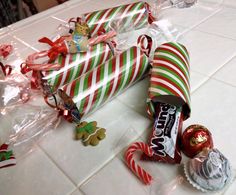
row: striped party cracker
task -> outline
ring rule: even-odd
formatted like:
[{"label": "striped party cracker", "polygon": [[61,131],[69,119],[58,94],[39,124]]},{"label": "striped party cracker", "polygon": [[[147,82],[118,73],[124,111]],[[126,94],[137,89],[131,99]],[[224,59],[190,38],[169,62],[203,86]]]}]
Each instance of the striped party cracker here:
[{"label": "striped party cracker", "polygon": [[79,78],[61,88],[64,93],[71,97],[76,105],[82,116],[87,114],[95,110],[103,104],[130,86],[135,82],[142,78],[148,67],[148,58],[139,48],[134,46],[97,67],[83,75]]},{"label": "striped party cracker", "polygon": [[148,108],[148,112],[152,117],[155,113],[154,108],[154,103],[159,101],[162,102],[175,104],[183,106],[183,110],[185,117],[185,119],[189,117],[190,113],[190,88],[189,77],[190,79],[189,70],[189,55],[185,47],[178,43],[174,42],[170,42],[162,45],[155,50],[154,58],[153,63],[153,68],[151,74],[150,84],[149,91]]},{"label": "striped party cracker", "polygon": [[113,56],[112,52],[108,44],[104,43],[100,43],[88,48],[90,49],[86,52],[82,52],[75,54],[69,54],[65,56],[60,55],[57,60],[56,62],[60,64],[61,64],[62,68],[59,70],[53,71],[43,72],[44,78],[43,76],[43,80],[46,80],[49,85],[51,86],[52,90],[53,91],[58,90],[57,89],[66,84],[71,82],[75,79],[76,79],[83,74],[103,63]]},{"label": "striped party cracker", "polygon": [[90,13],[84,14],[84,18],[90,29],[91,35],[93,36],[97,35],[98,31],[102,30],[109,31],[109,24],[111,21],[115,21],[122,22],[122,28],[126,29],[131,27],[130,26],[134,27],[134,29],[137,29],[142,28],[146,26],[150,23],[150,18],[151,16],[149,12],[149,6],[147,3],[143,2],[135,2],[137,3],[133,3],[119,6],[102,10],[95,11]]}]

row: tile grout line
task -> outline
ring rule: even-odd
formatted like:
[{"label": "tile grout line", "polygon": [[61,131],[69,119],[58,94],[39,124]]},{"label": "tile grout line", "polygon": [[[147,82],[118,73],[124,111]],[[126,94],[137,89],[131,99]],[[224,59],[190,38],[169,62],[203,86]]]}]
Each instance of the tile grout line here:
[{"label": "tile grout line", "polygon": [[44,153],[51,161],[64,175],[64,177],[65,175],[67,179],[71,182],[73,183],[71,184],[75,185],[73,186],[77,188],[77,184],[74,182],[72,178],[70,178],[70,176],[62,169],[61,168],[56,162],[52,157],[51,159],[51,156],[46,152],[44,148],[43,148],[39,145],[37,143],[37,145]]},{"label": "tile grout line", "polygon": [[225,61],[225,63],[224,63],[220,66],[213,72],[208,76],[211,78],[218,72],[223,68],[224,68],[226,64],[227,64],[231,61],[233,60],[236,55],[236,51],[234,54]]},{"label": "tile grout line", "polygon": [[194,31],[196,31],[204,33],[211,35],[217,36],[223,38],[228,39],[232,41],[236,41],[236,38],[234,38],[226,36],[212,32],[208,32],[203,30],[198,29],[194,29]]},{"label": "tile grout line", "polygon": [[31,46],[31,45],[24,41],[14,35],[10,34],[10,36],[11,36],[18,41],[28,47],[37,52],[38,52],[40,51],[35,48]]},{"label": "tile grout line", "polygon": [[73,193],[76,193],[74,192],[79,191],[82,195],[86,195],[83,191],[76,187],[76,189],[72,192],[66,195],[73,195]]},{"label": "tile grout line", "polygon": [[119,153],[116,154],[110,159],[105,163],[104,163],[102,167],[95,171],[89,176],[88,176],[87,180],[86,178],[83,182],[82,181],[80,185],[77,185],[78,189],[80,189],[82,191],[80,188],[84,185],[86,185],[89,181],[91,179],[98,173],[106,167],[112,160],[116,158]]},{"label": "tile grout line", "polygon": [[58,18],[57,17],[52,15],[53,16],[49,16],[52,18],[59,21],[64,23],[68,23],[69,22],[62,19]]},{"label": "tile grout line", "polygon": [[[114,154],[114,156],[105,163],[104,163],[102,167],[97,170],[98,171],[93,172],[93,174],[86,179],[85,180],[85,181],[81,183],[78,187],[79,190],[82,191],[80,188],[84,185],[86,185],[87,182],[90,182],[88,181],[103,169],[110,163],[111,163],[111,161],[115,159],[115,158],[119,156],[119,154],[128,146],[124,146],[120,151]],[[140,135],[137,136],[139,137],[134,140],[134,141],[140,139],[145,131]],[[150,128],[150,126],[146,129],[144,130],[146,130]],[[137,133],[136,130],[135,133]]]},{"label": "tile grout line", "polygon": [[230,83],[220,80],[216,78],[210,78],[212,79],[222,83],[229,86],[236,88],[236,85],[234,85]]},{"label": "tile grout line", "polygon": [[[205,22],[210,18],[217,14],[218,13],[223,9],[221,8],[220,8],[216,10],[212,13],[200,21],[199,23],[195,24],[192,26],[184,30],[183,30],[182,34],[188,33],[189,31],[194,30],[195,30],[196,27]],[[177,24],[179,25],[185,28],[186,28],[186,26],[182,26],[181,24]]]}]

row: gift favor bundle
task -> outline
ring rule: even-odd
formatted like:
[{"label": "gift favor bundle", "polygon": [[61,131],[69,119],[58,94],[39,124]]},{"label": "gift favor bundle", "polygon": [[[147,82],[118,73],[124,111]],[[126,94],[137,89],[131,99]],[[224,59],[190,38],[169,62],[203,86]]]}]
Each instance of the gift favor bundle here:
[{"label": "gift favor bundle", "polygon": [[[163,9],[175,8],[186,8],[195,6],[196,1],[170,1],[157,1],[157,3],[151,6],[147,3],[142,1],[87,13],[75,18],[68,19],[68,32],[60,34],[53,38],[41,37],[39,43],[49,45],[49,49],[29,55],[20,67],[20,71],[13,66],[5,64],[5,58],[15,49],[10,45],[1,45],[0,50],[1,60],[0,91],[1,95],[0,106],[0,119],[1,123],[0,132],[0,168],[8,167],[16,164],[17,158],[30,151],[37,140],[50,130],[60,125],[61,119],[75,124],[75,139],[82,141],[85,146],[91,145],[95,146],[106,137],[106,130],[95,121],[86,122],[83,117],[93,112],[119,94],[146,76],[150,74],[150,85],[148,90],[147,111],[153,121],[153,125],[148,143],[136,142],[127,149],[125,156],[128,167],[146,184],[151,184],[153,177],[135,162],[133,157],[135,150],[141,150],[145,153],[140,157],[144,161],[152,161],[176,164],[181,163],[181,150],[192,159],[185,166],[185,173],[188,180],[192,185],[203,191],[213,191],[220,190],[229,183],[232,177],[232,172],[228,160],[218,150],[214,148],[211,133],[204,127],[200,125],[192,125],[182,134],[182,122],[190,117],[190,76],[189,72],[190,64],[189,54],[185,46],[173,40],[160,45],[156,44],[161,35],[171,34],[160,16]],[[141,29],[146,29],[145,33],[137,36],[132,46],[126,44],[124,48],[120,46],[129,40],[127,33],[135,34]],[[35,104],[35,99],[42,97],[44,105]]]}]

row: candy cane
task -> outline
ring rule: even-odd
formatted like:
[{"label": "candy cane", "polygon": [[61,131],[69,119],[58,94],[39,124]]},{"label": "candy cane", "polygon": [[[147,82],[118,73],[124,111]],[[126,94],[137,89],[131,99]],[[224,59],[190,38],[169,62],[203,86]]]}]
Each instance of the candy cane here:
[{"label": "candy cane", "polygon": [[116,36],[117,33],[114,31],[110,31],[110,32],[102,34],[96,37],[93,37],[89,39],[89,44],[90,46],[103,42],[107,41],[109,39],[114,38],[112,37]]},{"label": "candy cane", "polygon": [[152,149],[146,144],[142,142],[135,142],[128,148],[125,154],[125,158],[128,166],[136,175],[138,178],[144,182],[145,183],[143,184],[150,185],[151,181],[153,180],[152,176],[148,173],[142,168],[137,164],[136,163],[133,158],[134,152],[137,152],[135,151],[139,150],[143,151],[146,155],[150,157],[153,156],[154,153]]}]

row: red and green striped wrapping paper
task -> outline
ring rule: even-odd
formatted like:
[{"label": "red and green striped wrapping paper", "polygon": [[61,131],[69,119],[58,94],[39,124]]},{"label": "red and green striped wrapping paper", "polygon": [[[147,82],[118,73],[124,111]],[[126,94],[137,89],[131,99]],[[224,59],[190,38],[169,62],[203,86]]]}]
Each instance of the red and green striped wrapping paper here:
[{"label": "red and green striped wrapping paper", "polygon": [[63,92],[65,92],[67,96],[71,97],[73,101],[76,105],[79,111],[82,116],[87,114],[95,110],[100,106],[119,93],[123,91],[135,82],[142,78],[148,67],[148,58],[138,47],[134,46],[104,63],[92,70],[83,75],[79,78],[61,88]]},{"label": "red and green striped wrapping paper", "polygon": [[149,90],[148,109],[148,113],[153,117],[155,113],[154,108],[156,102],[162,102],[176,105],[177,106],[182,106],[183,111],[186,120],[190,114],[190,88],[189,77],[190,79],[189,70],[189,56],[188,52],[184,46],[178,43],[174,42],[169,42],[162,45],[155,50],[153,63],[153,67],[151,73],[150,85]]},{"label": "red and green striped wrapping paper", "polygon": [[100,43],[93,46],[91,46],[87,52],[82,52],[75,54],[68,54],[65,56],[60,55],[56,61],[57,63],[61,64],[62,68],[60,70],[43,72],[43,76],[44,75],[42,79],[47,81],[47,82],[51,87],[52,91],[56,90],[60,87],[66,84],[71,82],[78,77],[99,65],[103,63],[107,60],[113,56],[112,52],[108,44],[104,43]]},{"label": "red and green striped wrapping paper", "polygon": [[90,13],[84,14],[85,21],[88,25],[92,36],[95,36],[99,30],[104,29],[107,33],[109,30],[109,22],[114,21],[118,21],[122,23],[122,28],[126,29],[130,27],[131,25],[135,29],[146,27],[151,21],[152,16],[149,12],[149,5],[145,2],[135,2],[137,3],[133,3],[110,8],[103,10],[95,11]]}]

